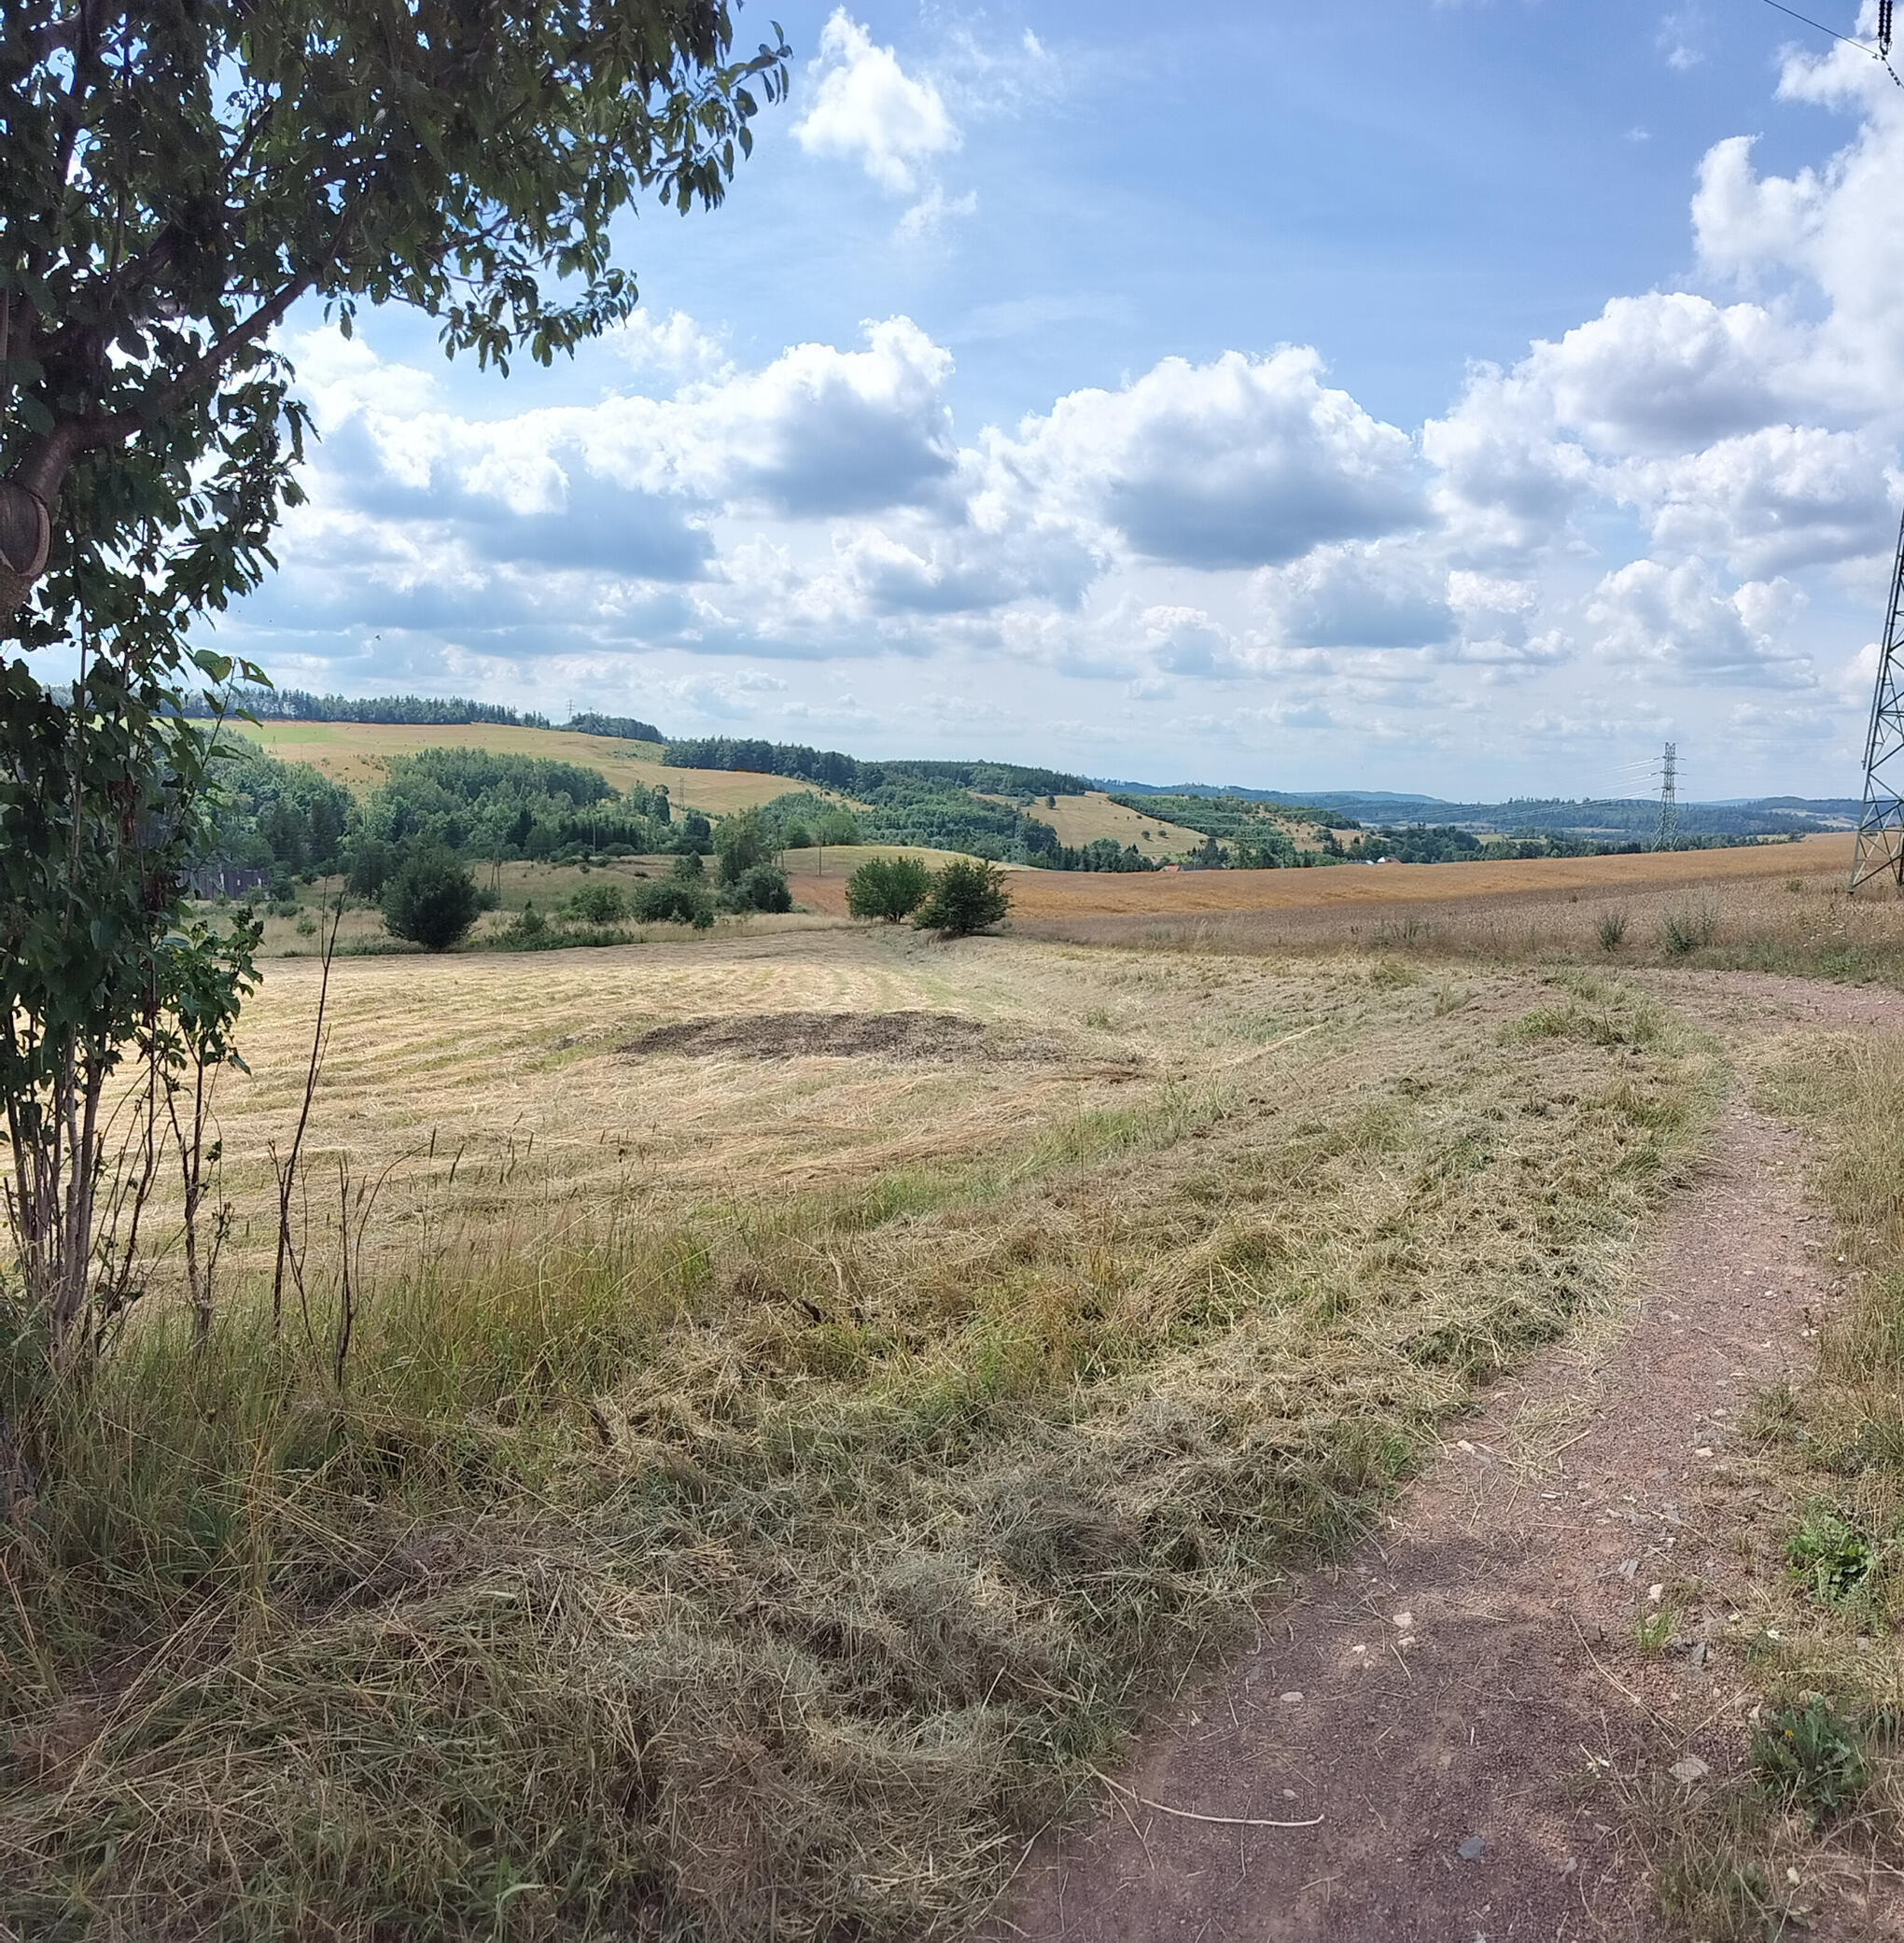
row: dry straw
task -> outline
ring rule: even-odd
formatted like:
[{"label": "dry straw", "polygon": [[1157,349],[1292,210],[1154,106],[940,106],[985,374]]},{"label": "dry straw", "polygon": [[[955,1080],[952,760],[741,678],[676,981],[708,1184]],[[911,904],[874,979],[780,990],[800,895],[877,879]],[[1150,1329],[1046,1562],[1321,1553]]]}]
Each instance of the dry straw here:
[{"label": "dry straw", "polygon": [[[321,1275],[309,1342],[235,1290],[203,1356],[158,1307],[94,1379],[42,1397],[1,1559],[0,1921],[31,1936],[909,1937],[958,1935],[998,1894],[1029,1837],[1115,1764],[1145,1711],[1197,1661],[1247,1635],[1289,1567],[1361,1531],[1442,1419],[1498,1370],[1614,1292],[1644,1214],[1696,1140],[1712,1088],[1706,1054],[1617,981],[1469,972],[1458,1003],[1400,957],[1289,961],[982,943],[953,952],[841,932],[703,954],[592,953],[586,962],[341,963],[329,1078],[309,1139],[367,1178],[394,1155],[346,1370],[333,1381]],[[843,1010],[953,1012],[1035,1055],[632,1056],[617,1049],[668,1021]],[[242,1213],[269,1191],[262,1152],[288,1121],[313,985],[273,976],[250,1050],[258,1079],[229,1113],[230,1192]]]}]

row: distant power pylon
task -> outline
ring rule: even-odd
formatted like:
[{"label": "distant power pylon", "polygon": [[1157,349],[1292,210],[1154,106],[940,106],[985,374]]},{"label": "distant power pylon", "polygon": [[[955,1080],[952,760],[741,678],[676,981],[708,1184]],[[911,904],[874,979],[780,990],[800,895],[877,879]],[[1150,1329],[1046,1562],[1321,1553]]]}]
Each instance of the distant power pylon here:
[{"label": "distant power pylon", "polygon": [[1676,799],[1676,744],[1669,741],[1665,744],[1661,773],[1660,810],[1655,846],[1656,851],[1673,848],[1678,832],[1678,806]]},{"label": "distant power pylon", "polygon": [[1863,808],[1857,835],[1851,883],[1853,890],[1868,879],[1888,875],[1904,889],[1904,763],[1895,762],[1904,748],[1904,700],[1900,700],[1900,603],[1904,603],[1904,524],[1900,524],[1898,549],[1892,572],[1889,602],[1877,672],[1867,741]]}]

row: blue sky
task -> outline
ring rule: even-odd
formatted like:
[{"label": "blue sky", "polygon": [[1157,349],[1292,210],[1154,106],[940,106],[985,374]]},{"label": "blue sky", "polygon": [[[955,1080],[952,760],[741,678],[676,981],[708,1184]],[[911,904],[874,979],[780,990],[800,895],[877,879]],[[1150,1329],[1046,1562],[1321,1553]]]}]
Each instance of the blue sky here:
[{"label": "blue sky", "polygon": [[[1885,224],[1904,185],[1904,95],[1873,63],[1754,1],[1479,4],[887,6],[781,7],[795,78],[720,213],[629,220],[622,246],[645,297],[635,322],[553,372],[523,366],[506,381],[441,358],[427,321],[382,312],[344,344],[314,314],[285,332],[324,435],[275,579],[221,631],[287,683],[355,692],[471,692],[563,715],[570,704],[651,718],[669,732],[763,734],[877,754],[992,753],[1120,776],[1482,794],[1617,791],[1673,737],[1693,795],[1854,792],[1881,600],[1904,481],[1904,245]],[[1852,7],[1818,0],[1818,18],[1856,32]]]}]

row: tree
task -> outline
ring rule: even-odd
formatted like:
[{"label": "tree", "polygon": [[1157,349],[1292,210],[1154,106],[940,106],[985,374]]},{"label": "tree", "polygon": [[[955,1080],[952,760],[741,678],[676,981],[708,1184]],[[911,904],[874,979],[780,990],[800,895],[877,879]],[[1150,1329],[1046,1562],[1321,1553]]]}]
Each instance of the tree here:
[{"label": "tree", "polygon": [[[56,702],[18,662],[0,667],[0,1127],[7,1153],[4,1207],[22,1286],[10,1293],[0,1279],[0,1332],[38,1346],[57,1367],[101,1339],[140,1293],[139,1221],[161,1168],[175,1160],[187,1189],[184,1235],[194,1307],[202,1324],[209,1310],[209,1267],[196,1249],[212,1083],[232,1055],[231,1031],[241,998],[250,990],[259,928],[246,913],[234,914],[222,933],[189,916],[185,873],[208,844],[212,740],[178,716],[176,693],[137,666],[85,655],[69,698]],[[129,1076],[133,1083],[115,1106],[107,1088]],[[24,1297],[23,1313],[10,1313],[15,1292]]]},{"label": "tree", "polygon": [[700,930],[710,928],[716,919],[712,898],[697,883],[684,876],[677,875],[667,879],[651,881],[637,886],[632,902],[633,915],[640,922],[677,922],[690,924]]},{"label": "tree", "polygon": [[731,813],[721,818],[712,840],[719,858],[719,880],[725,888],[739,884],[750,869],[768,860],[777,846],[777,834],[757,806]]},{"label": "tree", "polygon": [[628,916],[628,902],[621,887],[610,881],[584,885],[576,890],[568,900],[568,909],[571,915],[591,925],[605,926],[618,922]]},{"label": "tree", "polygon": [[721,203],[760,105],[785,90],[785,43],[731,61],[732,23],[724,0],[345,1],[295,8],[283,0],[21,0],[0,14],[0,90],[7,101],[0,202],[0,608],[33,646],[67,635],[76,548],[95,547],[133,573],[157,536],[177,536],[163,566],[167,588],[189,607],[218,606],[255,579],[264,540],[293,484],[306,418],[266,337],[301,298],[316,297],[347,332],[359,303],[402,302],[439,321],[444,347],[504,368],[521,351],[545,363],[629,314],[637,300],[634,278],[609,259],[612,221],[643,190],[685,211]]},{"label": "tree", "polygon": [[[444,348],[503,368],[523,351],[544,363],[629,314],[636,283],[609,259],[612,222],[640,191],[685,211],[720,203],[760,106],[785,90],[784,43],[735,63],[723,0],[347,1],[294,9],[280,0],[19,0],[0,11],[0,626],[29,650],[78,648],[78,678],[57,693],[18,659],[0,666],[0,1088],[13,1187],[6,1210],[23,1265],[28,1318],[62,1359],[136,1288],[131,1254],[161,1111],[191,1062],[224,1063],[250,947],[188,922],[183,871],[204,849],[216,735],[189,682],[268,684],[261,669],[188,644],[189,628],[260,581],[282,510],[296,501],[306,416],[267,337],[301,298],[315,298],[347,334],[360,303],[404,303],[437,320]],[[133,1051],[145,1060],[144,1140],[106,1185],[103,1088]],[[130,1211],[121,1254],[97,1223],[100,1208]]]},{"label": "tree", "polygon": [[383,893],[383,910],[385,926],[393,935],[422,944],[427,952],[441,953],[458,942],[472,926],[480,907],[476,883],[472,873],[446,849],[432,846],[414,850],[397,867]]},{"label": "tree", "polygon": [[967,935],[1002,921],[1008,916],[1012,902],[1000,866],[979,859],[959,859],[947,864],[931,877],[930,893],[914,916],[917,928],[934,930],[947,939]]},{"label": "tree", "polygon": [[931,885],[930,872],[919,859],[903,857],[891,859],[869,859],[854,871],[847,884],[847,903],[851,916],[897,923],[913,913],[927,897]]}]

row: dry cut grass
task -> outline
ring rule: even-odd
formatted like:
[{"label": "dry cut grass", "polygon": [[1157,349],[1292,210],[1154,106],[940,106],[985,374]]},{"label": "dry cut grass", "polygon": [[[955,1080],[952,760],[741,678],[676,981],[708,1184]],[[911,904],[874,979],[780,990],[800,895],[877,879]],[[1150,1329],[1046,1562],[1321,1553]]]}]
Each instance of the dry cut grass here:
[{"label": "dry cut grass", "polygon": [[[315,1158],[309,1304],[274,1337],[258,1303],[234,1293],[211,1349],[194,1361],[161,1307],[87,1384],[32,1391],[30,1344],[0,1363],[7,1418],[31,1438],[37,1495],[0,1542],[0,1921],[33,1937],[923,1937],[959,1935],[1001,1890],[1030,1835],[1071,1802],[1194,1662],[1247,1634],[1287,1567],[1362,1530],[1441,1417],[1617,1283],[1645,1214],[1698,1135],[1712,1081],[1702,1050],[1618,982],[1479,972],[1435,983],[1396,958],[1305,963],[826,932],[761,948],[344,966]],[[273,969],[248,1038],[256,1081],[225,1099],[232,1196],[255,1206],[261,1142],[284,1125],[314,984],[297,966]],[[334,1380],[337,1251],[318,1211],[341,1161],[361,1181],[407,1151],[383,1189],[343,1382]],[[965,1022],[830,1033],[856,1055],[806,1053],[790,1017],[903,1013]],[[646,1029],[701,1021],[652,1055],[619,1051]]]},{"label": "dry cut grass", "polygon": [[[1904,985],[1904,902],[1890,887],[1868,887],[1854,897],[1845,890],[1849,854],[1841,840],[1829,838],[1758,849],[1477,866],[1487,883],[1472,894],[1387,901],[1324,883],[1310,903],[1295,901],[1310,879],[1388,877],[1393,872],[1342,870],[1267,874],[1295,884],[1281,905],[1230,910],[1129,911],[1064,917],[1032,902],[1043,886],[1015,877],[1015,928],[1029,936],[1193,953],[1335,956],[1346,951],[1402,957],[1421,967],[1572,963],[1592,969],[1654,967],[1759,972]],[[1419,866],[1413,883],[1458,886],[1467,866]],[[1157,881],[1115,879],[1104,898],[1115,902],[1125,882]],[[1558,885],[1543,881],[1549,872],[1568,873]],[[1222,872],[1221,881],[1263,874]]]}]

